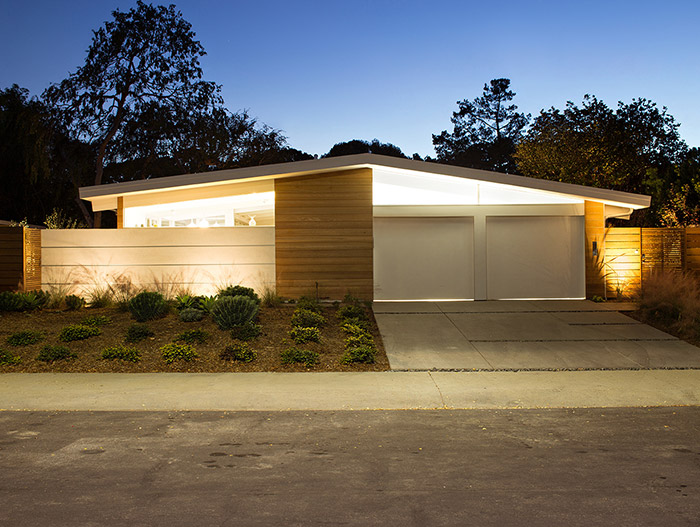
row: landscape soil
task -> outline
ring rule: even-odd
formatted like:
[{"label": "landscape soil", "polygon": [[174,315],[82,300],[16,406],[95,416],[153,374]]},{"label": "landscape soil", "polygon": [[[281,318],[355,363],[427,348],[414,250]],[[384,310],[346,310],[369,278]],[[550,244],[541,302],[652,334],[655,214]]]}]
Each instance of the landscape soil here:
[{"label": "landscape soil", "polygon": [[[282,372],[327,371],[344,372],[389,370],[389,365],[372,312],[368,311],[377,348],[375,364],[359,364],[343,365],[340,360],[344,352],[344,334],[336,315],[337,306],[323,306],[327,322],[321,329],[321,343],[295,344],[289,336],[290,322],[295,306],[285,304],[277,307],[261,307],[258,322],[263,327],[263,335],[247,343],[257,354],[257,360],[247,363],[220,360],[219,354],[226,346],[236,342],[228,331],[220,330],[209,315],[199,322],[181,322],[174,311],[161,319],[147,322],[155,336],[134,344],[125,344],[124,339],[128,327],[135,322],[127,312],[121,312],[115,308],[87,309],[76,311],[58,311],[44,310],[25,313],[0,313],[0,348],[20,357],[21,363],[13,365],[0,365],[0,373],[19,372],[104,372],[125,373],[170,372],[206,373],[217,372]],[[208,337],[204,344],[193,344],[199,357],[191,362],[177,361],[169,365],[163,361],[159,348],[174,341],[183,331],[197,328],[207,331]],[[104,315],[112,322],[100,327],[101,334],[84,340],[64,343],[58,337],[62,327],[79,323],[89,315]],[[301,364],[287,365],[281,364],[280,353],[291,346],[319,352],[320,363],[309,368]],[[136,348],[141,352],[141,360],[135,363],[101,359],[104,348],[121,344]],[[78,356],[74,359],[46,363],[35,359],[46,344],[66,346]],[[11,334],[23,330],[40,331],[46,336],[41,342],[27,346],[10,346],[6,340]]]}]

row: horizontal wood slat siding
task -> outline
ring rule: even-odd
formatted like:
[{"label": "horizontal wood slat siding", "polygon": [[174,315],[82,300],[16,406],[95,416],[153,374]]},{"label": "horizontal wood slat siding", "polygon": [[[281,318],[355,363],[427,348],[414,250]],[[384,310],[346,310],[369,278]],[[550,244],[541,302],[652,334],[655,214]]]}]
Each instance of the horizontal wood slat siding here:
[{"label": "horizontal wood slat siding", "polygon": [[33,228],[0,226],[0,290],[13,290],[28,291],[41,289],[41,230]]},{"label": "horizontal wood slat siding", "polygon": [[316,293],[317,284],[319,297],[337,299],[342,298],[348,291],[360,298],[371,300],[373,296],[373,242],[372,173],[370,169],[336,172],[275,180],[275,236],[277,293],[283,296],[294,297]]},{"label": "horizontal wood slat siding", "polygon": [[244,284],[259,292],[265,287],[273,287],[275,278],[274,227],[227,227],[203,229],[174,228],[170,229],[104,229],[46,230],[43,237],[43,271],[45,288],[65,286],[83,294],[94,287],[114,286],[129,281],[139,287],[154,289],[160,283],[170,290],[188,289],[197,294],[211,294],[224,284]]},{"label": "horizontal wood slat siding", "polygon": [[697,250],[700,249],[700,227],[688,227],[685,232],[686,237],[685,242],[686,251],[685,268],[690,271],[700,273],[700,251]]}]

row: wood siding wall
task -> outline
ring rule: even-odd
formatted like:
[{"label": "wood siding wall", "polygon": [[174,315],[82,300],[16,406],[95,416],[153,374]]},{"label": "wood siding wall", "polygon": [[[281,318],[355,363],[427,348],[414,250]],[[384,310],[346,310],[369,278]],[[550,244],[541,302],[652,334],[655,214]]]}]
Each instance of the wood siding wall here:
[{"label": "wood siding wall", "polygon": [[0,290],[11,290],[28,291],[41,289],[41,229],[22,227],[11,227],[1,226],[0,231]]},{"label": "wood siding wall", "polygon": [[369,300],[373,299],[373,234],[372,173],[370,168],[275,180],[275,236],[277,292],[283,296],[296,298],[302,295],[317,295],[321,298],[340,299],[348,292],[360,298]]},{"label": "wood siding wall", "polygon": [[[586,201],[584,205],[585,223],[585,233],[586,283],[586,297],[605,296],[605,274],[602,263],[605,255],[605,225],[604,204],[596,202]],[[598,254],[594,254],[593,247],[595,242]]]},{"label": "wood siding wall", "polygon": [[259,293],[266,287],[274,287],[275,276],[274,227],[222,227],[206,229],[176,228],[46,230],[43,237],[43,262],[44,288],[63,287],[84,295],[96,287],[117,289],[129,285],[170,292],[189,290],[195,294],[214,294],[218,288],[226,284],[243,284],[253,288]]}]

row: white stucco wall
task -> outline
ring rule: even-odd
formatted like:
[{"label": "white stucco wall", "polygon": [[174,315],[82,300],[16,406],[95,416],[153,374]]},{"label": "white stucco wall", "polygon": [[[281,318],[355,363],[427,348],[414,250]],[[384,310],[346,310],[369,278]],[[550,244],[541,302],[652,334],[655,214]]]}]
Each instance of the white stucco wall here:
[{"label": "white stucco wall", "polygon": [[223,227],[206,229],[193,228],[145,229],[99,229],[45,230],[42,234],[42,289],[48,289],[57,284],[69,285],[75,293],[86,294],[91,288],[107,285],[114,287],[129,281],[137,286],[151,289],[158,288],[185,289],[197,294],[213,294],[218,287],[227,284],[242,284],[260,291],[265,287],[275,287],[275,241],[274,227]]}]

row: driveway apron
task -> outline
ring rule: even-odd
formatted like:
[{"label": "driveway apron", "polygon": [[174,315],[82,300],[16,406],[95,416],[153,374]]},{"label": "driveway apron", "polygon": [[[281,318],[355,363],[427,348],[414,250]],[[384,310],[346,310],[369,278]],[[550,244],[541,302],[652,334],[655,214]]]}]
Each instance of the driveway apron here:
[{"label": "driveway apron", "polygon": [[395,370],[557,370],[602,369],[687,368],[700,368],[700,349],[663,332],[635,320],[618,311],[632,310],[633,304],[598,304],[588,301],[477,301],[473,302],[389,302],[375,303],[373,308],[391,366]]}]

